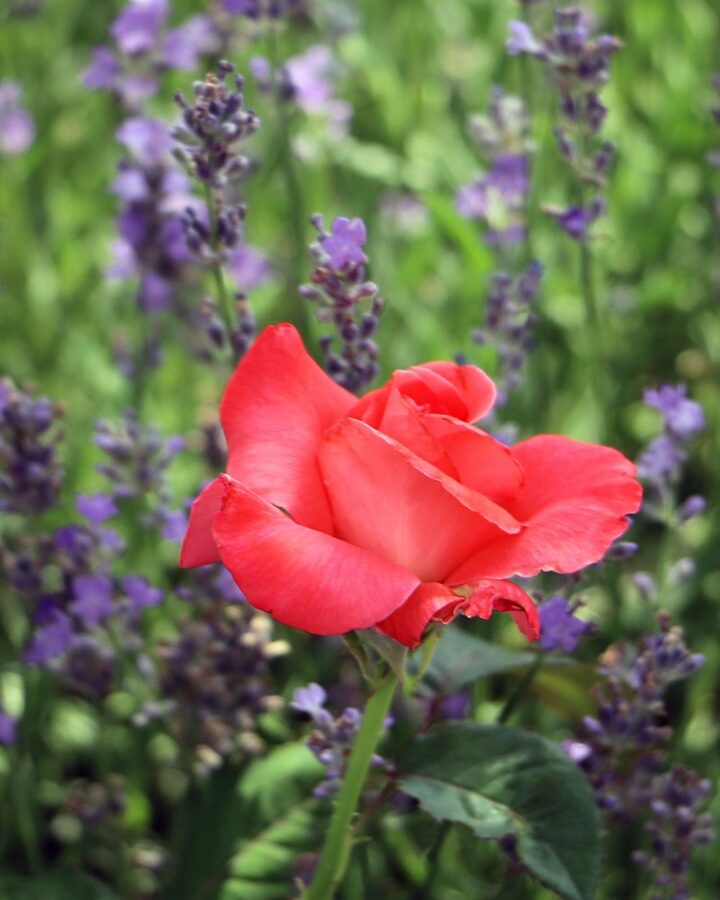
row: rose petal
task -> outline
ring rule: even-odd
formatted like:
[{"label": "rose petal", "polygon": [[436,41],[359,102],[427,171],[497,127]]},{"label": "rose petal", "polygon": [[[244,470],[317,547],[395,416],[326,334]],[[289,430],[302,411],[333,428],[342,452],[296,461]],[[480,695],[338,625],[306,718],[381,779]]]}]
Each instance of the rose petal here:
[{"label": "rose petal", "polygon": [[423,581],[440,581],[481,545],[495,540],[501,532],[516,532],[522,526],[504,510],[480,494],[469,490],[392,439],[357,420],[348,418],[328,431],[320,451],[320,465],[330,501],[338,536],[352,544],[366,549],[412,571]]},{"label": "rose petal", "polygon": [[396,387],[404,398],[412,401],[421,412],[444,414],[469,422],[475,421],[488,412],[494,403],[496,392],[493,382],[483,371],[473,366],[460,366],[451,362],[437,361],[394,372],[388,384],[365,395],[350,413],[352,417],[366,422],[375,428],[379,427],[392,389]]},{"label": "rose petal", "polygon": [[339,634],[355,629],[371,627],[402,605],[418,585],[418,579],[410,572],[368,552],[323,533],[301,525],[230,477],[222,476],[226,491],[222,508],[214,523],[214,535],[221,559],[250,603],[287,625],[315,634]]},{"label": "rose petal", "polygon": [[210,564],[219,560],[219,555],[212,532],[212,525],[221,508],[223,498],[225,491],[221,478],[217,478],[205,487],[192,504],[188,525],[183,541],[180,557],[180,566],[185,568]]},{"label": "rose petal", "polygon": [[512,582],[485,579],[476,583],[472,592],[467,598],[452,593],[445,585],[437,583],[423,584],[416,590],[403,606],[378,625],[379,629],[397,641],[414,649],[420,644],[426,627],[432,622],[447,624],[459,614],[486,619],[495,611],[508,611],[524,635],[533,642],[539,637],[539,617],[534,603],[524,590]]},{"label": "rose petal", "polygon": [[333,529],[327,500],[317,464],[317,448],[325,429],[346,414],[356,402],[356,398],[332,381],[308,355],[295,328],[287,323],[266,329],[237,367],[226,389],[221,406],[221,417],[229,448],[228,472],[260,496],[289,511],[297,523],[330,533]]},{"label": "rose petal", "polygon": [[425,429],[436,439],[456,474],[457,479],[465,486],[481,493],[503,506],[521,490],[525,480],[524,472],[509,448],[476,427],[448,416],[432,415],[421,415],[420,420]]},{"label": "rose petal", "polygon": [[448,584],[457,585],[482,577],[505,578],[514,574],[529,577],[541,571],[574,572],[601,559],[609,547],[627,528],[627,516],[639,508],[643,491],[635,478],[635,466],[618,452],[610,448],[552,435],[543,435],[525,441],[512,448],[513,454],[525,472],[526,482],[515,500],[506,506],[516,517],[527,523],[527,528],[515,536],[502,536],[494,543],[484,547],[446,579]]}]

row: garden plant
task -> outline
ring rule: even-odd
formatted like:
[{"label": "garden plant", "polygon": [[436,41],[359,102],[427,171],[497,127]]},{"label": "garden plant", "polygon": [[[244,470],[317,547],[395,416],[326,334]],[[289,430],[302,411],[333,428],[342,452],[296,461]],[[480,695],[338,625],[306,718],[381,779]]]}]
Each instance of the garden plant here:
[{"label": "garden plant", "polygon": [[717,851],[720,557],[720,9],[713,0],[562,3],[536,0],[2,0],[0,24],[0,898],[11,900],[362,900],[372,896],[419,900],[646,900],[709,900],[720,895]]}]

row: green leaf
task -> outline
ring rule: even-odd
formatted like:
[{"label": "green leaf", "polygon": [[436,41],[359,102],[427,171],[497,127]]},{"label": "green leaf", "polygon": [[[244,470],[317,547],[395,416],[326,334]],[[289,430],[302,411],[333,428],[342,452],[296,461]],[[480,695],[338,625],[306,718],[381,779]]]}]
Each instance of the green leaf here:
[{"label": "green leaf", "polygon": [[427,695],[437,693],[449,693],[488,675],[531,665],[535,657],[533,653],[508,649],[475,637],[455,627],[451,627],[446,629],[437,647],[431,663],[419,687],[420,693]]},{"label": "green leaf", "polygon": [[600,843],[600,819],[589,784],[580,770],[554,743],[535,734],[505,726],[457,723],[439,726],[414,742],[398,764],[401,772],[400,785],[405,792],[418,799],[423,809],[435,817],[467,825],[482,839],[498,839],[506,835],[515,835],[518,856],[538,880],[569,900],[589,900],[593,895],[599,875]]},{"label": "green leaf", "polygon": [[17,876],[0,876],[0,896],[5,900],[119,900],[118,896],[103,884],[77,870],[63,869],[28,878]]},{"label": "green leaf", "polygon": [[323,770],[304,745],[292,744],[281,747],[268,757],[253,764],[246,772],[239,789],[242,808],[242,837],[229,864],[229,876],[220,893],[218,900],[284,900],[290,895],[297,857],[307,852],[316,851],[321,846],[327,806],[311,796],[312,787],[317,783]]}]

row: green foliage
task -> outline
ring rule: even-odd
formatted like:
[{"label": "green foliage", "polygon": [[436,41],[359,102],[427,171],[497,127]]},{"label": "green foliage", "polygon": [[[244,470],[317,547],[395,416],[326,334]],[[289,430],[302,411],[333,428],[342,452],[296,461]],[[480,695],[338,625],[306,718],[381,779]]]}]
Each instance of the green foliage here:
[{"label": "green foliage", "polygon": [[510,834],[515,838],[518,857],[534,876],[569,900],[589,900],[594,894],[598,879],[600,859],[600,820],[593,795],[584,776],[573,762],[552,742],[535,734],[504,726],[459,723],[439,726],[417,740],[399,761],[401,789],[419,800],[422,807],[434,817],[467,825],[481,839],[497,839]]},{"label": "green foliage", "polygon": [[323,770],[303,745],[287,745],[251,765],[239,789],[240,809],[235,828],[241,839],[228,867],[229,876],[223,885],[218,900],[285,900],[300,855],[317,849],[322,841],[326,810],[320,802],[311,796],[311,790]]},{"label": "green foliage", "polygon": [[527,667],[532,664],[535,657],[533,653],[508,649],[496,643],[492,643],[473,636],[456,626],[444,629],[431,663],[420,684],[421,693],[429,695],[436,693],[446,694],[493,674]]}]

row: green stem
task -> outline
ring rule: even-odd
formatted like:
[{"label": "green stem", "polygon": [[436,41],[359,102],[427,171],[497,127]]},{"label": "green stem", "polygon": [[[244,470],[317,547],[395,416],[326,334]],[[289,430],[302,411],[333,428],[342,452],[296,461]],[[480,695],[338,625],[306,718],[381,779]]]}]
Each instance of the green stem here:
[{"label": "green stem", "polygon": [[398,677],[389,671],[368,700],[361,726],[355,741],[328,830],[325,842],[314,878],[305,895],[306,900],[330,900],[342,878],[349,859],[351,840],[351,824],[378,742],[383,731],[383,726],[398,684]]},{"label": "green stem", "polygon": [[534,680],[540,669],[544,661],[544,655],[541,653],[537,653],[534,662],[526,672],[520,683],[513,694],[510,696],[501,710],[497,720],[499,724],[503,724],[508,720]]},{"label": "green stem", "polygon": [[216,258],[212,262],[212,270],[218,305],[228,333],[228,341],[235,328],[235,317],[231,299],[225,285],[222,266],[217,256],[219,246],[216,202],[214,194],[209,184],[204,185],[206,203],[210,222],[210,244]]}]

